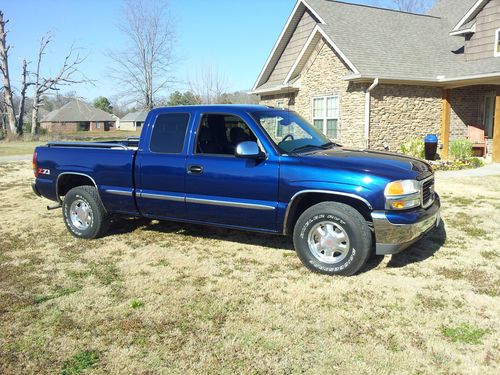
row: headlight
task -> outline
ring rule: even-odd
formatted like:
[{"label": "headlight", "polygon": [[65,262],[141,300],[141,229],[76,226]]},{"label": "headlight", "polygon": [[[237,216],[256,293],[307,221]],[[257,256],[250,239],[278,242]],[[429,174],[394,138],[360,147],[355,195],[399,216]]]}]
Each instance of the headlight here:
[{"label": "headlight", "polygon": [[384,191],[386,202],[386,209],[401,210],[417,207],[421,204],[420,191],[420,184],[415,180],[399,180],[388,183]]}]

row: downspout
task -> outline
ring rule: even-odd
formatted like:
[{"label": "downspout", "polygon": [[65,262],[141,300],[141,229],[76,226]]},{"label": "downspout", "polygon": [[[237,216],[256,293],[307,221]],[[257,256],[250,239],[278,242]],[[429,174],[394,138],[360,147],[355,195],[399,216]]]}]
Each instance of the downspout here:
[{"label": "downspout", "polygon": [[379,80],[379,78],[375,78],[372,84],[367,89],[365,93],[365,107],[364,130],[364,134],[365,148],[367,149],[369,148],[369,144],[370,138],[369,140],[370,130],[370,123],[371,101],[371,91],[378,86]]}]

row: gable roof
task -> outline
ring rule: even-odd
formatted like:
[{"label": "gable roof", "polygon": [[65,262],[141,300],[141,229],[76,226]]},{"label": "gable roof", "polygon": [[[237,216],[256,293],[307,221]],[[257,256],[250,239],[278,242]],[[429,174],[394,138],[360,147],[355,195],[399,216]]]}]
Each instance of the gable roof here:
[{"label": "gable roof", "polygon": [[127,114],[120,119],[121,122],[144,122],[148,113],[148,111],[138,111],[134,112],[131,112]]},{"label": "gable roof", "polygon": [[108,113],[100,109],[96,108],[85,102],[77,99],[76,99],[69,102],[60,108],[48,113],[40,122],[80,122],[99,121],[114,122],[115,120],[110,113]]},{"label": "gable roof", "polygon": [[[254,87],[254,92],[269,91],[279,88],[266,86],[265,78],[273,68],[273,62],[280,58],[272,55],[283,51],[296,24],[289,21],[301,16],[306,9],[311,9],[321,17],[322,22],[318,22],[286,77],[280,88],[288,88],[295,86],[288,81],[297,77],[318,40],[322,38],[334,49],[352,73],[344,78],[348,80],[364,80],[378,78],[386,80],[430,83],[438,85],[450,80],[461,79],[470,76],[496,74],[500,75],[500,60],[493,57],[479,61],[467,62],[461,50],[464,44],[462,38],[449,35],[449,31],[477,0],[462,0],[458,2],[453,0],[442,0],[434,7],[429,15],[410,13],[381,8],[330,0],[299,0],[292,15],[265,66]],[[440,16],[446,12],[445,18]]]}]

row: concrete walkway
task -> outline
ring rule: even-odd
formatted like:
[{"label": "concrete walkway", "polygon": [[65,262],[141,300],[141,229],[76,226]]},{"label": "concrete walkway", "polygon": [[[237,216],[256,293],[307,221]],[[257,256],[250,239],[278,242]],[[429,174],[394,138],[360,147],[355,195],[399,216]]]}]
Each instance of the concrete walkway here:
[{"label": "concrete walkway", "polygon": [[14,162],[17,161],[27,161],[32,160],[32,154],[27,154],[25,155],[14,155],[0,156],[0,163]]},{"label": "concrete walkway", "polygon": [[468,169],[452,171],[436,171],[436,177],[440,179],[450,178],[465,177],[476,177],[496,175],[500,175],[500,163],[490,163],[483,167],[474,169]]}]

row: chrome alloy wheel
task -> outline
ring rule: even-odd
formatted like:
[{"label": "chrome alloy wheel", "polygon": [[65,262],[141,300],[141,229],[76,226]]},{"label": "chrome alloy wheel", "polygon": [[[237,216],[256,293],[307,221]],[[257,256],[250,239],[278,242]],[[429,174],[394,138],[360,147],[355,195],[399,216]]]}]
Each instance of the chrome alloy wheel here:
[{"label": "chrome alloy wheel", "polygon": [[81,199],[77,199],[71,204],[69,212],[70,212],[70,219],[73,226],[79,230],[85,230],[89,228],[92,224],[93,220],[93,215],[92,210],[88,203]]},{"label": "chrome alloy wheel", "polygon": [[347,255],[350,247],[349,237],[346,231],[338,224],[332,221],[321,221],[312,227],[308,235],[308,245],[311,252],[318,260],[324,263],[333,264],[341,262]]}]

